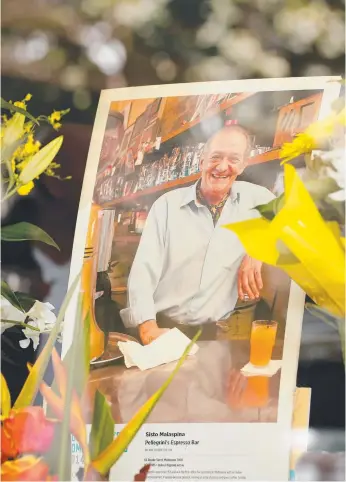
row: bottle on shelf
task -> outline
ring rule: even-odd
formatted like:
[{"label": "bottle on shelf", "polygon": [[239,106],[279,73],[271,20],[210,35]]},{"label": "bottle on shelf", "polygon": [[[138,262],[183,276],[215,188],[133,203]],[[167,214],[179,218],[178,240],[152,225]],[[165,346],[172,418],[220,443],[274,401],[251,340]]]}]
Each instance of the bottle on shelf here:
[{"label": "bottle on shelf", "polygon": [[136,210],[132,210],[130,216],[130,220],[128,226],[128,232],[132,234],[135,233],[136,223],[136,217],[137,213]]}]

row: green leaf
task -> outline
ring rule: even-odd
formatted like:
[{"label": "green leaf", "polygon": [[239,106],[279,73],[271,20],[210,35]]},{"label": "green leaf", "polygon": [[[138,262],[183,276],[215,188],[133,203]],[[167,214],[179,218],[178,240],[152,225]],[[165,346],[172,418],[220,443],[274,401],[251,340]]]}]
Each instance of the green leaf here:
[{"label": "green leaf", "polygon": [[1,295],[12,304],[12,305],[18,309],[23,312],[25,311],[22,306],[18,298],[15,293],[11,289],[7,283],[3,280],[1,280]]},{"label": "green leaf", "polygon": [[[44,455],[44,460],[48,465],[50,469],[50,473],[54,474],[58,473],[59,456],[58,456],[60,448],[61,442],[61,432],[62,428],[61,424],[56,424],[53,439],[49,449]],[[67,471],[71,472],[71,445],[66,451],[66,458],[65,456]],[[63,480],[71,480],[70,475],[69,478]]]},{"label": "green leaf", "polygon": [[[63,360],[64,364],[67,368],[73,370],[73,354],[75,350],[79,355],[78,363],[79,369],[74,372],[74,388],[80,398],[83,395],[88,379],[90,368],[90,313],[88,313],[82,325],[84,325],[78,334],[78,338],[74,336],[73,344],[68,350]],[[77,320],[80,320],[81,316],[81,305],[78,311]]]},{"label": "green leaf", "polygon": [[255,209],[266,219],[270,220],[271,221],[276,215],[284,205],[284,193],[277,198],[273,199],[273,200],[266,204],[259,205],[254,208]]},{"label": "green leaf", "polygon": [[188,355],[190,350],[201,334],[201,330],[199,330],[186,349],[172,372],[162,386],[139,410],[111,444],[93,460],[91,464],[92,468],[102,475],[106,475],[111,468],[118,460],[127,448],[158,402],[170,384]]},{"label": "green leaf", "polygon": [[79,282],[80,274],[79,274],[74,281],[68,291],[65,297],[53,328],[43,349],[32,368],[14,405],[14,408],[19,409],[24,408],[32,404],[35,398],[47,367],[53,348],[61,329],[61,325],[68,305]]},{"label": "green leaf", "polygon": [[15,294],[24,311],[27,312],[30,310],[36,301],[35,299],[25,293],[20,292],[16,291]]},{"label": "green leaf", "polygon": [[[89,375],[90,365],[90,314],[88,313],[84,321],[83,328],[81,331],[82,336],[80,336],[78,341],[74,341],[80,346],[77,349],[82,356],[82,360],[77,371],[76,370],[75,376],[74,387],[78,396],[82,397]],[[67,369],[73,369],[72,360],[71,347],[70,347],[63,358],[63,362]],[[55,394],[60,395],[56,378],[54,378],[51,388]],[[52,418],[56,417],[54,411],[48,404],[47,411],[47,416]],[[77,312],[80,313],[80,307]]]},{"label": "green leaf", "polygon": [[31,241],[40,241],[44,243],[54,247],[59,250],[58,246],[52,238],[43,230],[37,226],[33,224],[25,222],[21,222],[13,225],[3,227],[1,231],[1,240],[6,242]]},{"label": "green leaf", "polygon": [[95,459],[114,439],[114,421],[111,412],[111,410],[103,394],[102,394],[97,390],[95,394],[93,417],[90,438],[89,444],[91,459]]},{"label": "green leaf", "polygon": [[67,382],[65,400],[64,399],[65,407],[61,428],[60,446],[58,452],[59,461],[58,464],[58,476],[60,481],[71,480],[71,467],[68,466],[67,461],[67,452],[71,450],[71,442],[70,423],[73,391],[75,387],[75,381],[78,377],[76,367],[78,367],[80,360],[80,351],[81,341],[83,338],[83,326],[81,314],[82,312],[82,295],[79,295],[78,308],[74,325],[73,340],[70,349],[68,364],[64,363],[67,370]]},{"label": "green leaf", "polygon": [[39,123],[36,119],[35,117],[34,117],[28,112],[26,110],[16,106],[6,101],[2,98],[1,99],[1,109],[3,109],[8,110],[12,112],[16,112],[21,114],[28,118],[33,122],[38,125],[39,125]]}]

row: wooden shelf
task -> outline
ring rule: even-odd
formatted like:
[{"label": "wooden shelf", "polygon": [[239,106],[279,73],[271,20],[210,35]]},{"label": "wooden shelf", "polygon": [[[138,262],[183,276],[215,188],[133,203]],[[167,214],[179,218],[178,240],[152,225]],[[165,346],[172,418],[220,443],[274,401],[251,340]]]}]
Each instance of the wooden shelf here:
[{"label": "wooden shelf", "polygon": [[[200,177],[200,172],[186,177],[164,183],[160,185],[154,186],[145,190],[134,193],[114,200],[103,205],[104,208],[109,208],[117,206],[123,204],[133,204],[137,200],[143,197],[152,195],[158,193],[162,193],[177,187],[182,187],[193,183],[197,181]],[[279,159],[280,148],[276,148],[261,154],[260,154],[249,159],[249,167],[254,165]]]},{"label": "wooden shelf", "polygon": [[219,105],[215,105],[215,107],[210,109],[210,113],[207,113],[205,116],[196,118],[196,119],[183,125],[179,128],[173,131],[168,135],[162,137],[161,143],[164,143],[185,132],[200,123],[214,116],[218,113],[222,111],[226,110],[236,104],[252,96],[258,92],[249,92],[247,93],[241,93],[236,95],[235,97],[224,102]]},{"label": "wooden shelf", "polygon": [[258,155],[249,158],[249,166],[279,159],[279,156],[281,148],[275,148],[271,150],[270,150]]},{"label": "wooden shelf", "polygon": [[110,208],[119,205],[128,203],[132,203],[141,198],[145,196],[149,196],[158,193],[167,191],[179,186],[183,187],[182,186],[190,184],[198,180],[200,176],[200,172],[186,177],[167,182],[160,185],[154,186],[145,190],[141,191],[116,199],[113,201],[106,203],[101,207],[106,208]]}]

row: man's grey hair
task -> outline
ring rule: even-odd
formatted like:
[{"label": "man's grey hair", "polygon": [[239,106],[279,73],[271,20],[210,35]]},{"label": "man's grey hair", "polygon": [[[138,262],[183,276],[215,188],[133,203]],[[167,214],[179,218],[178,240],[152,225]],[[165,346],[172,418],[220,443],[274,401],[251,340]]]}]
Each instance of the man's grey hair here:
[{"label": "man's grey hair", "polygon": [[228,133],[235,132],[239,132],[245,136],[247,143],[247,147],[245,153],[245,159],[247,159],[248,158],[253,147],[253,143],[252,136],[246,128],[238,124],[233,124],[228,126],[224,126],[212,135],[206,142],[203,149],[203,154],[202,158],[205,158],[210,147],[210,145],[215,136],[219,134],[220,132],[227,131]]}]

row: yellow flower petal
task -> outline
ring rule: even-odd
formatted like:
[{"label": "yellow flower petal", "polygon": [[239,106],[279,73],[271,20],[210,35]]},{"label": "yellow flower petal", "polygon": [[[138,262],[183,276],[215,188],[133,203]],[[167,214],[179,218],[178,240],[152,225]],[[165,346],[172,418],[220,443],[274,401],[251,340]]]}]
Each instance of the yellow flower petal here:
[{"label": "yellow flower petal", "polygon": [[21,101],[15,101],[13,105],[22,109],[26,110],[26,106],[25,102]]},{"label": "yellow flower petal", "polygon": [[3,375],[1,373],[1,417],[5,418],[8,417],[11,407],[11,398],[9,390],[5,379]]},{"label": "yellow flower petal", "polygon": [[317,147],[316,143],[313,137],[305,133],[302,133],[297,135],[295,139],[290,143],[284,143],[280,151],[280,156],[283,160],[283,163],[288,161],[303,154],[309,153],[310,152]]},{"label": "yellow flower petal", "polygon": [[24,185],[28,183],[42,174],[53,160],[58,152],[62,144],[63,140],[63,136],[59,136],[44,147],[35,154],[26,165],[21,172],[18,178],[18,182]]},{"label": "yellow flower petal", "polygon": [[[337,239],[335,230],[323,220],[308,192],[293,166],[285,164],[285,203],[283,207],[271,222],[263,219],[256,219],[228,225],[227,228],[233,230],[239,237],[249,255],[259,260],[282,269],[316,302],[338,316],[345,316],[345,251],[342,247],[342,239]],[[282,243],[294,257],[291,264],[281,261],[278,246]]]},{"label": "yellow flower petal", "polygon": [[275,265],[279,256],[279,253],[276,246],[278,239],[270,228],[271,222],[263,218],[260,218],[226,225],[222,226],[234,232],[240,239],[247,253],[252,257],[258,260],[271,265]]}]

